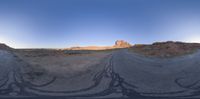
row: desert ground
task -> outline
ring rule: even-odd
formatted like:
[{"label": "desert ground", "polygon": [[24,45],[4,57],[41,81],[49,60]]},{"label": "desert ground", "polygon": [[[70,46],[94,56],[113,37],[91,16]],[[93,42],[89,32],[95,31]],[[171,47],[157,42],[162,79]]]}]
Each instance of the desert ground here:
[{"label": "desert ground", "polygon": [[44,99],[42,98],[51,99],[58,99],[62,98],[66,99],[70,98],[74,99],[102,98],[115,98],[122,99],[120,98],[143,99],[167,99],[200,98],[200,79],[199,75],[200,71],[200,50],[199,44],[195,44],[171,42],[167,42],[165,43],[158,43],[151,45],[137,45],[126,48],[111,49],[103,50],[88,50],[50,49],[13,49],[5,45],[1,44],[0,49],[0,98],[23,98]]}]

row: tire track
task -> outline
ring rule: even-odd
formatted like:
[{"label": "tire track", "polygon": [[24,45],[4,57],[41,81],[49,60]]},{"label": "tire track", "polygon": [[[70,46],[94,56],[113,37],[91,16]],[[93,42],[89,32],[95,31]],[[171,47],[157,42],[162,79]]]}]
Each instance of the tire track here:
[{"label": "tire track", "polygon": [[[40,87],[44,87],[54,83],[57,80],[56,77],[51,77],[53,78],[49,81],[45,83],[39,85],[31,83],[30,81],[26,81],[23,76],[18,66],[13,66],[13,69],[5,74],[7,75],[1,79],[0,82],[4,82],[0,85],[0,95],[3,96],[50,96],[47,94],[53,94],[51,93],[58,94],[66,94],[61,96],[70,97],[102,97],[114,94],[118,94],[123,96],[122,97],[136,98],[135,97],[143,99],[144,98],[158,98],[156,96],[161,95],[169,95],[183,93],[186,91],[165,92],[161,93],[147,93],[137,92],[136,90],[138,87],[125,81],[125,79],[124,78],[120,76],[120,74],[114,71],[114,63],[113,65],[114,59],[114,53],[108,56],[108,61],[103,70],[95,74],[93,78],[92,85],[86,88],[81,89],[77,90],[67,91],[56,91],[39,89]],[[84,94],[80,94],[78,93],[85,92],[86,92],[94,89],[102,85],[100,85],[104,78],[109,79],[110,79],[110,81],[107,88],[102,91]],[[184,97],[186,96],[170,96],[172,97],[168,99],[175,98],[179,98]],[[179,83],[179,79],[178,78],[175,82],[180,86],[184,87]],[[200,92],[200,90],[199,90],[192,94],[195,95]],[[166,98],[167,99],[167,96],[162,96],[162,98]],[[189,88],[196,84],[195,82],[193,85],[189,86]],[[73,93],[77,95],[70,95],[68,94],[73,94]],[[152,95],[156,95],[154,96],[156,97],[152,97]],[[32,90],[33,91],[28,91],[28,90]]]}]

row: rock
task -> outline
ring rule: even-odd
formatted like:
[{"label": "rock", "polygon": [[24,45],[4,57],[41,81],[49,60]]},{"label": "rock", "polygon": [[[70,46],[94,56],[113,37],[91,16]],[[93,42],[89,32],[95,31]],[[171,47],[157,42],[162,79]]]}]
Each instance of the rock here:
[{"label": "rock", "polygon": [[121,48],[125,48],[133,46],[127,42],[123,40],[117,40],[115,43],[114,47]]},{"label": "rock", "polygon": [[0,50],[9,50],[12,49],[8,46],[4,44],[0,43]]}]

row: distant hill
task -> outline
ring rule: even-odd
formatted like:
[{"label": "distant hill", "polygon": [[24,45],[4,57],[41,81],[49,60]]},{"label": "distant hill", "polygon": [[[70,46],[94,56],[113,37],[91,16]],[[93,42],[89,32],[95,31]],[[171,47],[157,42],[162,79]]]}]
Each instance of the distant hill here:
[{"label": "distant hill", "polygon": [[200,43],[188,43],[178,42],[168,41],[166,42],[157,42],[150,45],[137,44],[131,48],[134,51],[148,56],[165,57],[171,57],[183,55],[192,53],[196,51],[198,49],[200,49]]},{"label": "distant hill", "polygon": [[[176,42],[172,41],[162,42],[156,42],[152,44],[147,45],[143,44],[138,44],[132,45],[129,43],[125,41],[121,40],[117,40],[113,46],[94,46],[78,47],[74,47],[63,49],[61,50],[107,50],[121,48],[128,48],[132,51],[145,55],[149,56],[164,57],[171,57],[183,55],[188,54],[190,54],[194,52],[199,49],[200,49],[200,43],[192,43]],[[0,43],[0,50],[14,51],[14,49],[10,47],[5,44]],[[42,53],[48,51],[46,50],[41,50],[37,49],[37,51],[42,52]],[[51,50],[50,52],[56,53]]]},{"label": "distant hill", "polygon": [[117,40],[113,46],[93,46],[79,47],[72,47],[67,49],[72,50],[106,50],[110,49],[123,48],[127,48],[133,46],[131,44],[123,40]]},{"label": "distant hill", "polygon": [[[64,48],[64,50],[106,50],[120,48],[125,48],[133,46],[127,42],[123,40],[117,40],[113,46],[89,46],[81,47],[77,46],[79,47]],[[12,48],[6,45],[7,44],[0,43],[0,50],[11,50]]]},{"label": "distant hill", "polygon": [[112,49],[114,47],[104,46],[88,46],[84,47],[74,47],[68,48],[71,50],[101,50]]},{"label": "distant hill", "polygon": [[13,49],[5,44],[1,43],[0,43],[0,50],[10,50]]}]

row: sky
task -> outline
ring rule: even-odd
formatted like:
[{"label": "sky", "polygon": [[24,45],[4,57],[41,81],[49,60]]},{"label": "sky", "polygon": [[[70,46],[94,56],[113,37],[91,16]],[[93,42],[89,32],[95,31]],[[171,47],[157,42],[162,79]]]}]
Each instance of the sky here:
[{"label": "sky", "polygon": [[175,41],[192,42],[200,42],[200,0],[0,0],[0,43],[4,43],[12,47],[17,48],[63,48],[75,46],[87,46],[91,45],[104,46],[109,46],[113,45],[116,40],[123,40],[127,41],[132,44],[149,44],[155,42],[167,41],[171,40]]}]

